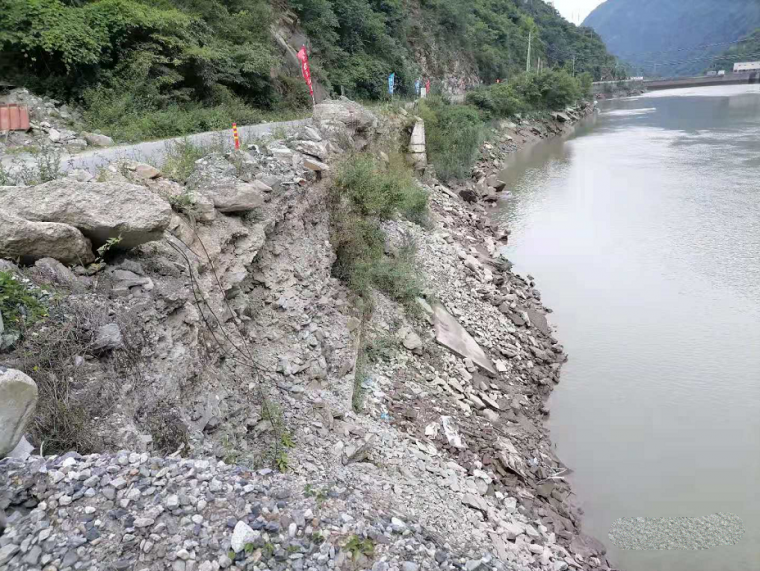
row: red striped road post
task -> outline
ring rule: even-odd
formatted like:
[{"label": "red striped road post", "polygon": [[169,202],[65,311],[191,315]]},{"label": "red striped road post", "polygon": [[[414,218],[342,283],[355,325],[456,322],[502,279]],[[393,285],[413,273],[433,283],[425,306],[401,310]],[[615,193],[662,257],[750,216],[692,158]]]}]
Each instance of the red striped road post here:
[{"label": "red striped road post", "polygon": [[236,123],[233,123],[233,136],[235,145],[235,149],[238,150],[240,149],[240,141],[238,132],[237,125]]}]

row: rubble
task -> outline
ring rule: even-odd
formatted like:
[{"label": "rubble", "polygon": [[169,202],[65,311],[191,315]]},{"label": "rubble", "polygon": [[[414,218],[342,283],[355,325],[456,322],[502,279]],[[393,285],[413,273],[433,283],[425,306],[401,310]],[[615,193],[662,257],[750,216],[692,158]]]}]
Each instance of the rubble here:
[{"label": "rubble", "polygon": [[[602,546],[581,540],[579,519],[564,479],[543,483],[562,468],[542,423],[544,403],[566,357],[544,318],[546,311],[531,281],[514,274],[495,246],[507,234],[493,224],[480,204],[468,205],[442,184],[429,186],[431,220],[429,229],[399,219],[383,222],[389,252],[412,239],[418,246],[417,262],[427,293],[416,301],[420,312],[409,312],[378,293],[373,314],[365,325],[347,287],[333,277],[326,181],[316,181],[305,142],[326,142],[328,167],[342,138],[362,149],[377,137],[378,119],[355,103],[338,101],[319,105],[314,124],[286,140],[198,161],[186,187],[176,187],[159,176],[143,180],[138,187],[160,201],[163,192],[204,196],[213,202],[214,217],[202,219],[175,206],[165,236],[118,255],[94,277],[78,271],[64,303],[103,309],[93,333],[103,342],[75,361],[84,388],[118,373],[117,405],[102,411],[95,426],[107,453],[86,455],[63,451],[56,456],[4,460],[0,466],[0,506],[8,511],[8,528],[0,541],[0,565],[9,569],[84,569],[105,562],[119,569],[195,571],[223,569],[282,570],[370,569],[377,571],[425,569],[516,570],[609,569]],[[209,190],[227,184],[254,184],[261,199],[250,213],[224,212]],[[367,343],[382,335],[394,345],[388,358],[366,364],[357,384],[357,336],[367,334]],[[360,388],[363,400],[360,413],[352,399]],[[169,426],[185,435],[170,441]],[[10,353],[8,362],[20,362],[19,354]]]}]

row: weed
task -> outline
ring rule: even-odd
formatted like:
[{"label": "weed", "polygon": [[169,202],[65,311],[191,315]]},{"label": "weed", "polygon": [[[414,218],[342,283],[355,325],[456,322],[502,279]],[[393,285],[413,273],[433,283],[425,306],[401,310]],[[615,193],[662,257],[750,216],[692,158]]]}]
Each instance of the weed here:
[{"label": "weed", "polygon": [[35,157],[35,162],[37,169],[39,181],[43,183],[58,179],[61,175],[61,151],[53,146],[47,145],[41,147],[38,153]]},{"label": "weed", "polygon": [[24,284],[20,278],[10,271],[0,271],[0,310],[5,328],[10,331],[21,331],[31,326],[41,319],[47,316],[47,309],[33,289]]},{"label": "weed", "polygon": [[196,161],[209,153],[208,149],[193,143],[187,139],[167,144],[164,163],[161,168],[162,172],[168,177],[178,182],[185,182],[195,168]]},{"label": "weed", "polygon": [[386,169],[375,160],[370,154],[359,155],[344,163],[336,178],[333,192],[350,201],[354,210],[363,216],[377,217],[382,220],[390,219],[398,210],[403,212],[408,208],[414,210],[427,208],[427,200],[420,201],[419,187],[410,170],[397,162],[391,162],[390,168]]},{"label": "weed", "polygon": [[10,155],[31,154],[38,154],[41,148],[33,145],[23,145],[25,146],[10,147],[5,150],[6,154]]},{"label": "weed", "polygon": [[353,559],[356,560],[361,555],[370,558],[374,555],[375,545],[373,541],[369,538],[362,539],[356,535],[352,535],[344,546],[345,550],[351,553]]},{"label": "weed", "polygon": [[99,256],[98,257],[97,262],[102,262],[109,252],[120,244],[122,240],[122,236],[120,235],[115,238],[109,238],[106,243],[99,247],[97,250]]},{"label": "weed", "polygon": [[398,349],[398,342],[394,336],[389,334],[385,334],[375,338],[364,346],[363,351],[370,363],[377,363],[383,361],[388,362]]},{"label": "weed", "polygon": [[352,395],[352,408],[357,414],[362,412],[364,408],[364,402],[366,390],[365,385],[369,378],[368,374],[366,370],[367,366],[367,360],[365,355],[360,351],[355,368],[354,379],[354,383]]},{"label": "weed", "polygon": [[36,382],[40,394],[30,430],[33,441],[50,453],[59,453],[74,450],[84,454],[98,451],[102,446],[102,440],[95,429],[99,417],[108,412],[115,401],[117,390],[111,375],[104,375],[102,381],[87,383],[80,367],[84,366],[84,358],[92,354],[91,349],[95,331],[108,320],[107,312],[99,306],[69,303],[66,307],[54,306],[50,308],[50,316],[31,331],[27,331],[14,354],[19,361],[18,367]]},{"label": "weed", "polygon": [[440,98],[434,97],[423,101],[420,106],[420,115],[425,121],[428,155],[435,168],[436,174],[441,180],[464,179],[469,177],[478,154],[478,150],[484,139],[486,125],[475,107],[467,105],[453,105]]},{"label": "weed", "polygon": [[284,126],[279,125],[274,127],[271,132],[271,136],[276,140],[286,140],[288,137],[288,132]]},{"label": "weed", "polygon": [[421,287],[415,265],[415,244],[406,245],[395,257],[385,257],[385,235],[380,225],[381,220],[390,218],[398,211],[405,212],[419,221],[427,218],[427,195],[418,185],[408,168],[400,168],[397,159],[391,161],[391,169],[386,170],[370,155],[358,155],[350,159],[342,166],[330,193],[331,220],[332,224],[331,240],[336,254],[336,261],[333,267],[333,275],[344,282],[367,303],[367,311],[371,311],[371,296],[367,295],[373,286],[398,301],[412,308],[413,298],[420,294]]},{"label": "weed", "polygon": [[8,170],[0,162],[0,186],[11,186],[15,183],[11,176]]},{"label": "weed", "polygon": [[308,482],[304,490],[304,497],[314,497],[316,500],[318,505],[320,506],[326,501],[328,497],[327,490],[323,489],[316,489]]},{"label": "weed", "polygon": [[262,560],[266,561],[272,558],[274,554],[275,548],[273,544],[269,542],[267,542],[262,549]]},{"label": "weed", "polygon": [[168,201],[175,211],[189,215],[197,215],[198,211],[197,203],[193,194],[186,190],[181,193],[182,194],[169,196]]},{"label": "weed", "polygon": [[154,450],[163,455],[171,454],[179,450],[184,451],[189,447],[189,436],[188,429],[176,407],[170,402],[164,401],[155,405],[150,412],[146,414],[145,424],[153,439]]}]

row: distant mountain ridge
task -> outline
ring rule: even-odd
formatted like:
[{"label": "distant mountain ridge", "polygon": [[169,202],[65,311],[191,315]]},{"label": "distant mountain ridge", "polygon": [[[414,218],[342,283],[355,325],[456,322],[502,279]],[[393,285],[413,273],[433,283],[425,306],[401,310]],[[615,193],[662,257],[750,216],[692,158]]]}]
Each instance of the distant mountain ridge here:
[{"label": "distant mountain ridge", "polygon": [[730,45],[760,26],[760,0],[607,0],[593,11],[582,24],[594,29],[604,40],[610,52],[633,66],[634,75],[653,75],[655,71],[657,75],[688,75],[697,74],[713,66],[716,56],[726,51]]}]

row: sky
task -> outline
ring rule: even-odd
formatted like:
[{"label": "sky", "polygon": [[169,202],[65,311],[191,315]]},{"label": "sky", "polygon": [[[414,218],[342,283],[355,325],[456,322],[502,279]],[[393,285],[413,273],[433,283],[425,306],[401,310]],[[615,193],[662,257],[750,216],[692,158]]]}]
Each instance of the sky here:
[{"label": "sky", "polygon": [[548,3],[553,3],[555,7],[566,19],[576,24],[581,23],[593,9],[605,0],[553,0]]}]

